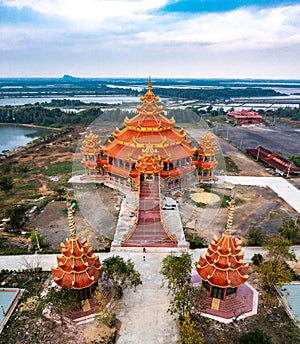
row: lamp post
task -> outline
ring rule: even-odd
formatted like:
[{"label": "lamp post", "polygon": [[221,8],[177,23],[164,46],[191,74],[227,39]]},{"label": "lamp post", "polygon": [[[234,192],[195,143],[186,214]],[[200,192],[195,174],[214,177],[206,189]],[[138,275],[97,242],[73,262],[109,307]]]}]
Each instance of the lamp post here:
[{"label": "lamp post", "polygon": [[258,146],[258,148],[256,160],[258,161],[259,157],[260,150],[260,146]]}]

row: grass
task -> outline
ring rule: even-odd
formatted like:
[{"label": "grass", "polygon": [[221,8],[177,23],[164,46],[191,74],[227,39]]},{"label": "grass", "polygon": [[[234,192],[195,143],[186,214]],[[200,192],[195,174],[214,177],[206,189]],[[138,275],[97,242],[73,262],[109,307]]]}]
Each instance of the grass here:
[{"label": "grass", "polygon": [[72,171],[73,162],[71,161],[68,161],[64,162],[57,162],[48,166],[49,167],[40,172],[47,176],[63,175],[71,173]]}]

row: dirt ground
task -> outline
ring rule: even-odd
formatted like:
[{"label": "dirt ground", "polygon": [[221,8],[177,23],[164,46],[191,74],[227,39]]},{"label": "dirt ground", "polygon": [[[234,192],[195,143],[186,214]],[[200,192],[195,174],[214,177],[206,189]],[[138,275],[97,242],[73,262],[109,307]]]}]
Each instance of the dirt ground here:
[{"label": "dirt ground", "polygon": [[[295,217],[299,214],[288,205],[283,201],[270,189],[266,187],[263,188],[250,186],[235,186],[230,190],[225,190],[225,194],[230,195],[233,193],[237,202],[234,214],[233,227],[234,233],[245,239],[249,228],[254,227],[261,229],[267,234],[275,234],[282,223],[282,217]],[[197,207],[190,202],[180,200],[179,205],[183,226],[187,228],[195,229],[201,237],[205,237],[209,243],[214,235],[218,236],[223,232],[227,219],[227,208],[216,207],[212,206],[207,206],[203,208]]]},{"label": "dirt ground", "polygon": [[[84,203],[80,203],[80,197],[77,198],[80,210],[75,213],[74,218],[76,227],[78,231],[78,236],[80,240],[87,239],[90,247],[96,250],[101,250],[108,245],[114,233],[120,199],[118,193],[111,189],[104,187],[100,187],[85,201],[86,193],[81,198]],[[70,236],[66,211],[66,205],[64,201],[51,201],[44,209],[41,213],[27,223],[27,228],[35,228],[45,239],[52,249],[58,249],[61,242],[65,242],[66,238]],[[101,206],[99,208],[99,202],[101,202]],[[95,198],[93,202],[92,196]],[[90,210],[87,213],[86,209]]]}]

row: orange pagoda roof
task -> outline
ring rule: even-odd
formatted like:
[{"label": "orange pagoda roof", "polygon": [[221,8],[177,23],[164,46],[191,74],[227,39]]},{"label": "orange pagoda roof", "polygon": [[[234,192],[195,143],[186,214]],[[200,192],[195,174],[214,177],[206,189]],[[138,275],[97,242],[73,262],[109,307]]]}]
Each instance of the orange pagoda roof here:
[{"label": "orange pagoda roof", "polygon": [[82,144],[81,151],[83,153],[86,155],[98,155],[101,149],[101,141],[98,141],[98,136],[95,134],[91,132],[87,135],[86,135],[84,140]]},{"label": "orange pagoda roof", "polygon": [[196,267],[198,273],[203,280],[208,282],[214,286],[224,288],[230,287],[235,288],[245,283],[248,279],[248,265],[243,264],[244,253],[242,251],[242,239],[233,237],[231,233],[234,206],[235,204],[233,200],[228,203],[228,218],[225,232],[222,235],[220,239],[214,237],[206,252],[205,256],[201,256]]},{"label": "orange pagoda roof", "polygon": [[73,206],[68,201],[67,205],[68,209],[68,217],[71,234],[70,238],[66,239],[66,243],[60,245],[61,254],[57,255],[58,267],[52,267],[52,273],[54,280],[59,286],[71,289],[81,289],[89,287],[99,279],[102,273],[102,269],[99,258],[94,253],[92,249],[88,245],[87,241],[80,242],[76,234],[76,230],[73,217]]},{"label": "orange pagoda roof", "polygon": [[136,163],[136,170],[140,172],[140,173],[149,174],[156,174],[163,170],[163,163],[159,155],[157,155],[157,150],[154,150],[150,142],[145,150],[143,150],[143,155],[139,157],[139,158]]},{"label": "orange pagoda roof", "polygon": [[201,141],[199,142],[198,143],[198,150],[197,148],[198,155],[213,156],[217,154],[218,152],[218,148],[216,142],[214,138],[211,134],[207,133],[201,137]]},{"label": "orange pagoda roof", "polygon": [[152,88],[152,83],[150,77],[148,83],[148,88],[144,96],[139,97],[143,105],[137,107],[138,114],[130,119],[126,118],[124,122],[125,128],[121,130],[117,128],[113,134],[113,141],[109,140],[106,146],[103,147],[103,151],[109,156],[136,161],[143,154],[142,150],[146,149],[147,145],[151,144],[157,151],[162,160],[169,161],[180,159],[188,156],[192,156],[195,150],[192,146],[192,141],[186,141],[186,134],[183,129],[177,130],[174,127],[175,122],[174,118],[169,119],[162,114],[163,107],[158,105],[159,97],[154,95]]}]

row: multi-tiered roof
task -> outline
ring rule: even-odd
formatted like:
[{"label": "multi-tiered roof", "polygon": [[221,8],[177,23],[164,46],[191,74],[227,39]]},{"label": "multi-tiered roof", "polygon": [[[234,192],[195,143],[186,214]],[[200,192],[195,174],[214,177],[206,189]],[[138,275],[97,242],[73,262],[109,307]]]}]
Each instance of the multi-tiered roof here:
[{"label": "multi-tiered roof", "polygon": [[[186,134],[184,130],[174,128],[175,122],[174,118],[168,119],[163,113],[163,106],[158,105],[159,97],[154,95],[152,88],[152,83],[149,77],[147,92],[140,97],[141,105],[137,107],[138,114],[130,119],[126,117],[124,121],[124,129],[116,129],[112,135],[113,139],[109,139],[106,145],[101,146],[97,136],[93,134],[89,134],[83,143],[81,150],[85,157],[82,161],[86,174],[90,178],[102,178],[106,177],[119,183],[130,185],[133,189],[137,189],[139,184],[139,171],[135,168],[139,158],[143,155],[143,151],[150,145],[157,153],[156,155],[160,157],[163,168],[159,171],[159,175],[163,180],[168,181],[163,186],[171,189],[179,185],[188,184],[182,177],[194,173],[196,167],[201,180],[208,180],[213,177],[212,171],[217,165],[215,157],[217,150],[213,137],[208,134],[204,135],[201,142],[199,144],[204,146],[196,148],[192,146],[192,141],[186,139]],[[195,151],[197,157],[194,156]]]},{"label": "multi-tiered roof", "polygon": [[[115,158],[134,163],[143,155],[143,150],[150,144],[157,151],[163,162],[167,163],[177,161],[181,159],[190,159],[195,150],[192,146],[192,141],[186,141],[186,134],[183,129],[177,130],[174,127],[175,122],[174,118],[169,119],[162,114],[163,107],[157,104],[159,97],[154,95],[152,88],[152,83],[149,78],[148,88],[144,96],[139,97],[143,105],[137,107],[138,114],[130,119],[126,117],[124,122],[125,129],[117,129],[112,135],[114,140],[109,140],[106,146],[103,147],[103,151],[106,153],[107,157]],[[120,166],[111,166],[109,162],[105,167],[106,171],[126,176],[135,177],[138,175],[133,171],[129,172],[124,170],[120,171]],[[177,169],[177,173],[176,177],[180,174],[184,174],[192,171],[191,164],[185,163]],[[174,177],[174,171],[167,170],[161,175],[163,178]]]},{"label": "multi-tiered roof", "polygon": [[216,167],[217,165],[217,161],[215,158],[216,154],[218,153],[218,149],[217,144],[214,138],[211,134],[207,133],[201,137],[201,141],[199,143],[198,141],[197,156],[197,160],[193,161],[197,168],[206,169],[212,169]]},{"label": "multi-tiered roof", "polygon": [[69,202],[67,203],[68,211],[68,218],[71,235],[69,239],[66,239],[66,243],[60,245],[61,254],[57,255],[58,267],[52,267],[52,273],[54,280],[59,286],[71,289],[83,289],[92,286],[100,277],[102,273],[102,269],[99,258],[94,253],[92,249],[88,245],[87,241],[80,242],[76,234],[76,230],[74,222],[73,211],[73,205]]},{"label": "multi-tiered roof", "polygon": [[222,235],[220,239],[214,237],[206,252],[205,256],[201,255],[198,263],[196,269],[202,280],[207,282],[212,286],[223,288],[235,288],[245,283],[248,278],[248,265],[243,264],[244,253],[242,251],[242,240],[237,237],[235,238],[231,233],[233,214],[234,206],[235,204],[233,200],[228,203],[228,218],[225,231]]}]

